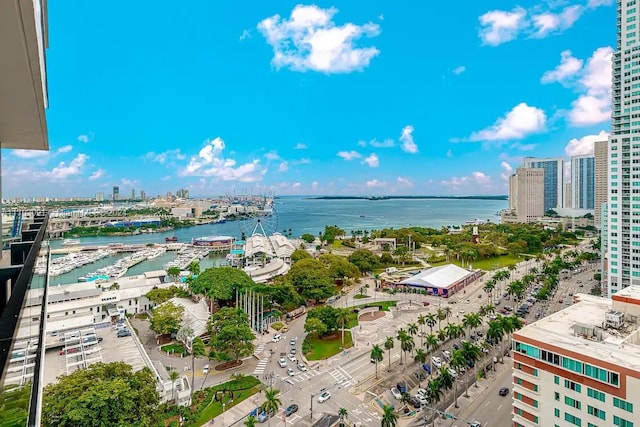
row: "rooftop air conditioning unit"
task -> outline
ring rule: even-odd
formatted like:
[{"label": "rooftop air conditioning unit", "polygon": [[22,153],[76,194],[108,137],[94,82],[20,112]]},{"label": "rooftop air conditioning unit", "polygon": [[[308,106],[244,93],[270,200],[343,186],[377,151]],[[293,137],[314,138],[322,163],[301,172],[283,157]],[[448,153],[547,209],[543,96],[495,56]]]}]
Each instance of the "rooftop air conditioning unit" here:
[{"label": "rooftop air conditioning unit", "polygon": [[624,322],[624,313],[617,311],[612,311],[606,312],[605,319],[606,325],[611,328],[618,329],[622,327]]}]

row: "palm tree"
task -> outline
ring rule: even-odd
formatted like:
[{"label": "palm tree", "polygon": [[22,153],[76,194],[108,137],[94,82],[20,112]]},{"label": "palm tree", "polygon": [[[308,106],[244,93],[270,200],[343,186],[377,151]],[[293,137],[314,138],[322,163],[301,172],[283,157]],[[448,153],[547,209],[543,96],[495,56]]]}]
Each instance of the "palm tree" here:
[{"label": "palm tree", "polygon": [[407,330],[408,334],[413,338],[418,332],[418,328],[419,329],[416,323],[410,323],[406,326],[408,327]]},{"label": "palm tree", "polygon": [[439,342],[437,338],[434,334],[429,334],[426,336],[425,343],[426,347],[428,352],[429,352],[429,362],[431,359],[431,352],[435,351],[439,346]]},{"label": "palm tree", "polygon": [[343,348],[344,346],[344,341],[345,323],[349,321],[350,315],[350,313],[348,309],[342,308],[338,308],[336,311],[336,320],[340,325],[341,323],[341,331],[342,336],[341,338]]},{"label": "palm tree", "polygon": [[414,356],[414,360],[419,363],[422,364],[423,364],[426,362],[427,358],[427,354],[420,348],[418,349],[417,349]]},{"label": "palm tree", "polygon": [[191,396],[193,396],[194,389],[195,363],[195,358],[206,355],[206,347],[201,337],[195,337],[191,343],[192,363],[192,371],[191,392]]},{"label": "palm tree", "polygon": [[[449,363],[451,367],[457,371],[461,368],[466,366],[466,359],[462,350],[453,350],[450,361]],[[454,406],[458,409],[457,398],[457,381],[454,380]]]},{"label": "palm tree", "polygon": [[438,330],[437,336],[439,341],[443,343],[447,341],[448,337],[446,331],[441,329],[442,330]]},{"label": "palm tree", "polygon": [[438,328],[440,331],[441,327],[441,321],[446,319],[447,317],[447,316],[444,309],[440,307],[437,309],[436,316],[436,317],[438,321]]},{"label": "palm tree", "polygon": [[449,323],[449,320],[452,314],[452,310],[451,307],[448,306],[443,309],[447,323]]},{"label": "palm tree", "polygon": [[[486,335],[487,341],[491,342],[494,348],[501,347],[501,343],[504,336],[504,330],[500,320],[497,320],[489,322],[489,328]],[[498,358],[494,354],[493,363],[494,372],[495,370],[495,360]]]},{"label": "palm tree", "polygon": [[433,328],[438,321],[438,317],[433,313],[428,313],[425,320],[426,324],[430,327],[430,333],[433,333]]},{"label": "palm tree", "polygon": [[412,337],[409,335],[405,334],[403,338],[401,340],[401,349],[404,355],[405,362],[406,364],[406,353],[411,351],[415,348],[415,344]]},{"label": "palm tree", "polygon": [[378,376],[378,363],[383,360],[383,352],[382,348],[378,345],[374,345],[372,348],[370,356],[371,356],[371,360],[375,360],[376,378],[377,380]]},{"label": "palm tree", "polygon": [[348,413],[347,409],[343,407],[340,407],[338,414],[340,418],[340,426],[344,426],[344,421],[346,420]]},{"label": "palm tree", "polygon": [[478,313],[468,313],[463,316],[463,318],[462,325],[470,331],[473,329],[479,327],[482,322],[482,321]]},{"label": "palm tree", "polygon": [[172,384],[172,400],[174,399],[175,387],[175,382],[180,378],[180,374],[174,369],[172,369],[169,373],[169,378]]},{"label": "palm tree", "polygon": [[439,370],[439,381],[441,385],[444,389],[449,390],[453,387],[455,380],[455,379],[448,370],[447,366],[442,366]]},{"label": "palm tree", "polygon": [[[401,351],[405,351],[403,350],[402,349],[402,343],[408,336],[406,332],[403,328],[399,328],[401,329],[398,329],[396,339],[400,342],[401,346]],[[403,363],[402,357],[401,355],[400,364],[401,366]]]},{"label": "palm tree", "polygon": [[246,427],[256,427],[257,423],[257,422],[256,418],[252,415],[248,417],[244,424],[245,426]]},{"label": "palm tree", "polygon": [[387,371],[390,371],[391,363],[391,351],[394,347],[394,341],[393,337],[387,337],[387,338],[384,344],[384,348],[389,351],[388,352],[388,364],[387,362],[388,367]]},{"label": "palm tree", "polygon": [[466,341],[461,343],[461,350],[466,360],[470,362],[472,370],[475,375],[470,375],[468,377],[467,385],[465,391],[465,397],[468,397],[469,380],[473,377],[475,383],[475,379],[476,381],[475,368],[476,363],[483,355],[481,349],[477,346],[470,342]]},{"label": "palm tree", "polygon": [[[277,414],[281,405],[281,400],[277,396],[278,390],[270,388],[265,391],[265,401],[260,407],[261,410],[265,412],[269,415],[270,413]],[[270,422],[271,417],[269,417],[269,426]]]},{"label": "palm tree", "polygon": [[[427,387],[427,399],[430,404],[435,407],[436,404],[442,399],[443,395],[442,386],[439,378],[428,381]],[[433,426],[435,427],[435,421],[437,417],[435,415],[436,411],[434,407],[434,411]]]},{"label": "palm tree", "polygon": [[421,314],[421,315],[418,316],[417,321],[418,325],[420,325],[420,329],[424,334],[424,326],[426,323],[426,316]]},{"label": "palm tree", "polygon": [[384,405],[382,409],[383,409],[383,413],[381,421],[381,427],[397,427],[398,417],[395,411],[393,405]]}]

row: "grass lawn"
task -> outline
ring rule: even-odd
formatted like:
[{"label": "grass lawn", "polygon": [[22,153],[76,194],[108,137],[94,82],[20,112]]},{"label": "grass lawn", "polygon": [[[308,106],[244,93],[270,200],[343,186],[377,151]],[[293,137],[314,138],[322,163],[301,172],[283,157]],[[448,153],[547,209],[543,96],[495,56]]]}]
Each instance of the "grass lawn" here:
[{"label": "grass lawn", "polygon": [[334,249],[338,249],[342,247],[342,241],[340,240],[334,240],[331,246]]},{"label": "grass lawn", "polygon": [[354,299],[361,299],[370,298],[370,296],[365,294],[364,295],[359,293],[353,296]]},{"label": "grass lawn", "polygon": [[[510,254],[500,256],[486,259],[478,259],[472,262],[473,268],[478,268],[490,271],[495,270],[506,267],[515,264],[524,260],[526,258],[520,257],[515,257]],[[455,264],[459,266],[464,267],[460,261],[453,258],[448,263],[445,261],[438,263],[432,264],[433,266],[437,266],[446,264],[450,263]]]},{"label": "grass lawn", "polygon": [[[305,356],[309,361],[324,360],[339,353],[342,349],[341,333],[339,330],[334,337],[326,339],[321,339],[313,337],[307,336],[303,345],[308,345],[311,349]],[[353,346],[351,334],[348,330],[344,332],[345,344],[344,348],[349,348]]]},{"label": "grass lawn", "polygon": [[357,313],[350,313],[348,322],[346,323],[345,327],[349,329],[354,327],[358,325]]},{"label": "grass lawn", "polygon": [[275,322],[270,325],[270,326],[277,331],[281,331],[279,330],[285,325],[281,322]]},{"label": "grass lawn", "polygon": [[222,413],[222,402],[212,399],[216,390],[233,390],[233,402],[224,401],[226,410],[238,404],[258,392],[261,384],[255,377],[249,376],[245,376],[239,381],[231,380],[231,381],[215,386],[211,388],[211,401],[202,411],[193,425],[198,426],[203,425],[213,418]]},{"label": "grass lawn", "polygon": [[382,302],[377,302],[364,304],[362,305],[356,306],[353,308],[358,308],[360,309],[368,307],[380,307],[381,312],[382,311],[390,311],[390,307],[395,307],[396,305],[396,301],[380,301]]},{"label": "grass lawn", "polygon": [[166,353],[175,354],[187,354],[186,350],[182,344],[180,343],[172,343],[165,345],[161,346],[161,350]]}]

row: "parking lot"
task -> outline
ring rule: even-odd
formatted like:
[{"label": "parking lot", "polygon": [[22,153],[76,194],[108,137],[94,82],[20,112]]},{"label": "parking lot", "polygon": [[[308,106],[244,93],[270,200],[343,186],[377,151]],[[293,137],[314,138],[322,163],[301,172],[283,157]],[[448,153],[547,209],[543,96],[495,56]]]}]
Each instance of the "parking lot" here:
[{"label": "parking lot", "polygon": [[[45,362],[47,369],[44,370],[44,385],[56,382],[58,376],[66,374],[84,366],[101,361],[106,363],[118,361],[124,362],[132,366],[134,371],[141,369],[145,366],[143,357],[135,343],[133,336],[117,337],[117,332],[110,324],[105,327],[95,327],[95,334],[98,340],[80,339],[88,344],[69,346],[68,355],[64,351],[64,347],[56,348],[47,350],[45,354]],[[91,328],[87,328],[77,332],[85,335]],[[68,331],[66,335],[74,335],[76,331]],[[64,338],[60,339],[64,342]]]}]

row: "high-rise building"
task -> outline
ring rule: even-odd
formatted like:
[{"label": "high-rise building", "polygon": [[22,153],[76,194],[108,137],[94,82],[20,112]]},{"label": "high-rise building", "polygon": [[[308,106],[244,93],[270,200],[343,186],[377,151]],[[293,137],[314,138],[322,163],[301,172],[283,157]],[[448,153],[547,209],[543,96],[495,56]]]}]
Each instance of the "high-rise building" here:
[{"label": "high-rise building", "polygon": [[635,169],[636,158],[640,155],[640,122],[636,118],[636,105],[640,100],[640,94],[634,86],[640,67],[637,57],[640,46],[640,40],[637,36],[637,31],[630,22],[640,20],[640,6],[633,1],[621,1],[617,1],[617,46],[612,59],[612,109],[611,132],[609,139],[609,152],[608,173],[609,177],[608,212],[608,241],[609,261],[608,288],[609,296],[632,284],[640,284],[640,246],[636,246],[640,239],[640,233],[637,222],[640,218],[640,204],[635,202],[634,198],[640,197],[640,179]]},{"label": "high-rise building", "polygon": [[571,206],[571,188],[572,183],[570,182],[566,182],[565,184],[564,197],[564,206],[567,207]]},{"label": "high-rise building", "polygon": [[136,195],[135,189],[132,189],[131,192],[131,199],[133,200],[137,198],[135,197]]},{"label": "high-rise building", "polygon": [[142,200],[146,200],[146,192],[143,190],[141,190],[140,195],[140,199]]},{"label": "high-rise building", "polygon": [[120,200],[119,187],[120,186],[113,186],[112,193],[112,199],[113,201],[117,201]]},{"label": "high-rise building", "polygon": [[608,182],[608,140],[602,141],[595,141],[594,146],[594,220],[596,227],[600,227],[602,215],[601,210],[602,204],[607,202]]},{"label": "high-rise building", "polygon": [[189,190],[187,189],[179,189],[176,193],[176,197],[186,199],[190,198],[189,197]]},{"label": "high-rise building", "polygon": [[544,216],[545,211],[544,206],[544,177],[545,171],[540,168],[525,168],[521,167],[516,170],[517,180],[517,192],[516,215],[519,222],[527,223]]},{"label": "high-rise building", "polygon": [[514,210],[516,210],[517,206],[517,176],[516,174],[512,174],[509,178],[509,191],[508,195],[509,203],[509,209],[513,211]]},{"label": "high-rise building", "polygon": [[608,239],[608,204],[604,202],[601,206],[601,221],[600,225],[601,257],[601,278],[600,282],[601,290],[603,296],[609,295],[608,290],[608,266],[609,262]]},{"label": "high-rise building", "polygon": [[522,166],[526,168],[539,168],[544,170],[544,212],[558,208],[562,208],[564,203],[564,160],[561,158],[544,158],[524,157]]},{"label": "high-rise building", "polygon": [[640,426],[640,415],[637,398],[640,387],[640,356],[637,350],[640,331],[637,320],[640,315],[640,287],[634,286],[621,291],[610,299],[584,294],[574,295],[575,304],[532,323],[513,333],[512,345],[513,353],[513,425],[526,427],[539,426]]},{"label": "high-rise building", "polygon": [[97,192],[95,195],[95,201],[102,202],[100,201],[104,201],[104,193],[102,192]]},{"label": "high-rise building", "polygon": [[595,177],[594,168],[595,160],[594,156],[586,155],[581,156],[571,156],[571,209],[594,209],[594,199]]}]

